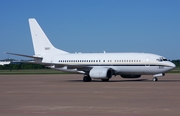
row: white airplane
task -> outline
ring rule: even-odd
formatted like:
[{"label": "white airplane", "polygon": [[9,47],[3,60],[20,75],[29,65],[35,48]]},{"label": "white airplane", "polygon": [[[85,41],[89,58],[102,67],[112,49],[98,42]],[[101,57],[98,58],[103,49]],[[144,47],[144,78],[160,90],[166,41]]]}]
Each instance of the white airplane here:
[{"label": "white airplane", "polygon": [[138,78],[142,76],[140,75],[153,75],[153,81],[158,81],[157,77],[164,76],[166,72],[167,72],[175,68],[175,64],[169,61],[164,57],[159,55],[147,53],[105,53],[107,52],[101,53],[71,53],[55,48],[51,43],[37,22],[34,18],[30,18],[29,21],[30,29],[33,43],[34,51],[35,55],[31,56],[27,55],[12,53],[7,52],[7,54],[9,54],[27,57],[34,58],[34,61],[30,63],[32,63],[41,64],[53,69],[69,72],[78,73],[84,74],[83,82],[89,82],[93,79],[100,79],[103,81],[109,81],[110,77],[111,79],[114,74],[114,76],[119,75],[123,78]]}]

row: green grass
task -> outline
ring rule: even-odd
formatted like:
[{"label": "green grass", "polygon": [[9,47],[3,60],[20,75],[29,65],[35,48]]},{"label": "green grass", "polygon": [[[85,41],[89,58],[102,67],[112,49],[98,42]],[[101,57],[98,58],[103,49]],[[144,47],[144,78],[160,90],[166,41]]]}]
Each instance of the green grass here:
[{"label": "green grass", "polygon": [[167,73],[180,73],[180,69],[178,68],[177,70],[177,68],[173,70]]},{"label": "green grass", "polygon": [[49,69],[36,69],[38,70],[34,69],[24,70],[26,69],[22,70],[10,70],[12,71],[8,70],[0,70],[0,75],[4,75],[8,74],[6,75],[13,74],[13,75],[16,74],[68,74],[68,73],[55,70]]}]

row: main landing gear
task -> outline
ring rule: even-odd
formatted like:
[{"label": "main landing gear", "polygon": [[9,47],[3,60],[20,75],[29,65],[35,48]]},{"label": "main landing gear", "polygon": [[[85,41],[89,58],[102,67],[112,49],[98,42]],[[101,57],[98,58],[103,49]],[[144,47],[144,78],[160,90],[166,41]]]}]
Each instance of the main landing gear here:
[{"label": "main landing gear", "polygon": [[151,80],[155,82],[159,80],[157,79],[159,78],[155,77]]},{"label": "main landing gear", "polygon": [[90,82],[92,80],[90,76],[85,75],[83,78],[83,81],[86,82]]},{"label": "main landing gear", "polygon": [[[85,75],[83,78],[83,81],[86,82],[91,82],[92,80],[93,79],[89,76]],[[108,82],[110,80],[108,79],[101,79],[103,83],[104,82]]]}]

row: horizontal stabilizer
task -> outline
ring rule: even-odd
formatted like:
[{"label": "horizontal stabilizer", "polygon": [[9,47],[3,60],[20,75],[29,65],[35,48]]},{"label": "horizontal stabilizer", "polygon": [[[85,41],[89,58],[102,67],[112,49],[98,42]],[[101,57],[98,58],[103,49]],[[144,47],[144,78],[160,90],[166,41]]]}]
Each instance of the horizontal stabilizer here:
[{"label": "horizontal stabilizer", "polygon": [[31,58],[35,58],[42,59],[42,57],[34,56],[27,55],[21,54],[12,53],[8,52],[4,52],[7,54],[9,54],[13,55],[26,57]]}]

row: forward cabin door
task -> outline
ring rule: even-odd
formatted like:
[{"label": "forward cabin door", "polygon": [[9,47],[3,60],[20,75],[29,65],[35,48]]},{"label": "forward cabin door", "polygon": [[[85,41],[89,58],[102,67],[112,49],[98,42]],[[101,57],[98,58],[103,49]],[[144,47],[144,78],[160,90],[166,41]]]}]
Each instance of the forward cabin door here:
[{"label": "forward cabin door", "polygon": [[145,62],[145,67],[149,67],[150,65],[150,57],[148,57],[150,56],[146,57]]}]

